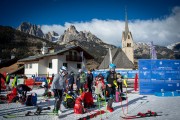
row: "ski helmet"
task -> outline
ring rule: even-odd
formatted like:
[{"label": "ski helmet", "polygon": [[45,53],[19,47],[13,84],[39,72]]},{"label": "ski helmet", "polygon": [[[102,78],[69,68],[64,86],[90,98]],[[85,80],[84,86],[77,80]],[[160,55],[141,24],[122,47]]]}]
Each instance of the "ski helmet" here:
[{"label": "ski helmet", "polygon": [[115,69],[116,67],[116,65],[111,63],[109,66],[110,69]]}]

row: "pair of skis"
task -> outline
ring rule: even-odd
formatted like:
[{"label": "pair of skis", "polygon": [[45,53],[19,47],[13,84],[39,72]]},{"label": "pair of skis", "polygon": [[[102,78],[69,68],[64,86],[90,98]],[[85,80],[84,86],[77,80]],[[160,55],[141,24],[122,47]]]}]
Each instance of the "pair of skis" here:
[{"label": "pair of skis", "polygon": [[105,111],[104,110],[100,110],[96,112],[81,118],[77,119],[78,120],[87,120],[97,117],[99,115],[101,115],[105,113]]},{"label": "pair of skis", "polygon": [[[2,116],[5,118],[11,118],[24,117],[28,116],[41,115],[42,111],[45,110],[49,110],[52,108],[48,107],[43,108],[41,107],[37,107],[37,110],[35,112],[29,111],[28,111],[24,114],[9,114]],[[49,115],[49,113],[46,114]]]},{"label": "pair of skis", "polygon": [[137,115],[129,116],[121,116],[121,118],[126,119],[134,119],[147,117],[151,117],[160,116],[155,112],[153,112],[149,110],[150,111],[145,112],[147,113],[143,113],[139,112]]}]

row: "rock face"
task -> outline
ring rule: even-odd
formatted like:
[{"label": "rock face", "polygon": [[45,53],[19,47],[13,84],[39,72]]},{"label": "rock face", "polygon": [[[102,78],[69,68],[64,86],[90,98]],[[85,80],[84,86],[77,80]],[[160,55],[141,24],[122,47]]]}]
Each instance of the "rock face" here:
[{"label": "rock face", "polygon": [[75,27],[76,26],[71,25],[68,29],[64,31],[64,32],[60,37],[58,42],[56,43],[59,43],[61,45],[67,45],[65,46],[77,45],[82,47],[90,53],[96,58],[96,62],[99,62],[100,63],[105,55],[106,55],[108,48],[115,48],[116,46],[105,43],[97,37],[90,32],[82,31],[77,31]]},{"label": "rock face", "polygon": [[[137,59],[149,59],[150,57],[150,48],[148,43],[142,43],[138,42],[140,43],[134,43],[134,57]],[[158,59],[174,59],[174,52],[166,47],[162,46],[155,45],[155,51],[156,49]]]},{"label": "rock face", "polygon": [[57,41],[59,38],[59,34],[53,31],[54,32],[48,32],[48,33],[44,35],[44,39],[46,39],[50,41]]},{"label": "rock face", "polygon": [[33,35],[37,37],[43,38],[50,41],[57,41],[59,38],[60,37],[59,34],[53,31],[51,32],[49,31],[48,33],[44,34],[39,25],[34,25],[30,23],[26,22],[24,22],[16,29],[22,32],[27,33],[31,35]]},{"label": "rock face", "polygon": [[34,25],[30,23],[26,22],[24,22],[16,29],[18,30],[29,34],[32,35],[42,38],[43,38],[44,34],[41,29],[40,26]]},{"label": "rock face", "polygon": [[63,35],[61,35],[61,37],[59,39],[59,43],[61,44],[65,44],[71,41],[76,40],[81,41],[79,42],[85,41],[89,42],[91,41],[97,43],[102,43],[102,40],[101,40],[94,35],[90,32],[82,31],[78,32],[75,27],[76,26],[71,25],[67,30],[65,30]]}]

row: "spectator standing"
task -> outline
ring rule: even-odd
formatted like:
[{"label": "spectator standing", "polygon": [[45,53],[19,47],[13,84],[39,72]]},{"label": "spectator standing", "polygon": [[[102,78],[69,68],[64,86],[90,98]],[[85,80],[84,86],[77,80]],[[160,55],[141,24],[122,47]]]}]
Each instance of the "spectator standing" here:
[{"label": "spectator standing", "polygon": [[92,87],[93,79],[93,75],[90,70],[88,70],[87,77],[87,83],[89,91],[90,92],[92,93]]},{"label": "spectator standing", "polygon": [[63,94],[63,90],[66,90],[66,85],[65,81],[68,74],[67,69],[65,66],[62,66],[60,69],[58,74],[56,75],[55,76],[52,83],[51,89],[54,95],[55,99],[54,107],[53,112],[56,113],[58,114],[56,115],[61,115],[62,112],[61,107],[62,98]]}]

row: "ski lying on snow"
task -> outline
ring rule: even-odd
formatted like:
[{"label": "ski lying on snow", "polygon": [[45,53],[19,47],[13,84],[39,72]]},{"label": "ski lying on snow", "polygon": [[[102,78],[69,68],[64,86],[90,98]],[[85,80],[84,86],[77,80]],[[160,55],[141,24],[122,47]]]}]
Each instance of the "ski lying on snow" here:
[{"label": "ski lying on snow", "polygon": [[152,117],[160,116],[162,115],[158,115],[156,112],[148,111],[147,113],[143,113],[139,112],[137,115],[129,116],[120,116],[121,118],[126,119],[134,119],[139,118]]},{"label": "ski lying on snow", "polygon": [[105,111],[103,110],[99,110],[101,111],[96,111],[96,112],[81,118],[77,119],[78,120],[86,120],[97,117],[97,116],[105,113]]}]

